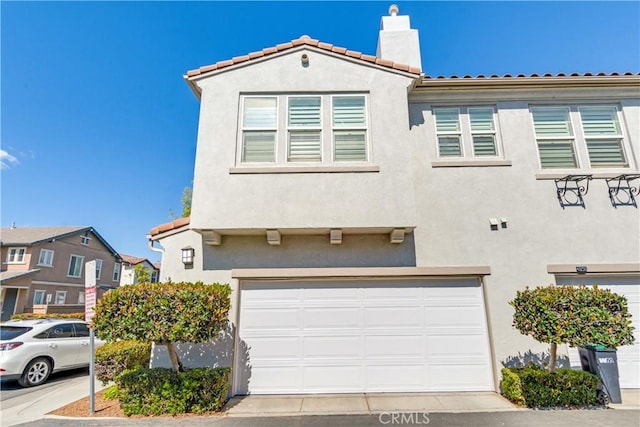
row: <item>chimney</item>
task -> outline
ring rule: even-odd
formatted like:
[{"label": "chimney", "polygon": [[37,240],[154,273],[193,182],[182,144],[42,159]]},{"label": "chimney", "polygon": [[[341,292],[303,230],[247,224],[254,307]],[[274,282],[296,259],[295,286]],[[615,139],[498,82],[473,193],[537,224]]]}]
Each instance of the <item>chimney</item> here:
[{"label": "chimney", "polygon": [[382,16],[377,49],[377,57],[395,62],[395,63],[407,65],[421,69],[421,60],[418,30],[411,29],[409,16],[398,16],[399,9],[397,5],[393,4],[389,7],[389,16]]}]

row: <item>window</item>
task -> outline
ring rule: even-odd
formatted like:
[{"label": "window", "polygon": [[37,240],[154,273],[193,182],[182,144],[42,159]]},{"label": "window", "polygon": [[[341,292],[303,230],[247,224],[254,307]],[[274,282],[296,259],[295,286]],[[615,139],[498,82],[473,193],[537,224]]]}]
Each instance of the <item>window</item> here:
[{"label": "window", "polygon": [[25,254],[26,252],[26,248],[22,247],[15,247],[11,248],[8,248],[7,258],[6,262],[10,264],[24,263]]},{"label": "window", "polygon": [[34,336],[34,338],[41,339],[49,339],[70,338],[74,336],[74,325],[71,323],[57,325]]},{"label": "window", "polygon": [[55,304],[58,305],[65,304],[66,299],[67,291],[56,291],[55,296]]},{"label": "window", "polygon": [[325,165],[340,162],[365,162],[369,160],[366,95],[301,94],[293,96],[284,95],[272,96],[243,96],[242,101],[242,132],[238,157],[243,164],[271,164],[276,165],[310,163]]},{"label": "window", "polygon": [[100,279],[103,262],[103,260],[99,259],[97,259],[95,260],[96,264],[96,279]]},{"label": "window", "polygon": [[46,291],[44,290],[35,290],[34,293],[33,301],[33,305],[40,305],[45,304],[46,299]]},{"label": "window", "polygon": [[244,101],[243,128],[242,162],[273,162],[275,159],[275,146],[277,126],[277,97],[246,97]]},{"label": "window", "polygon": [[607,166],[627,166],[627,163],[622,143],[623,138],[616,107],[606,107],[595,106],[591,107],[580,107],[579,110],[584,136],[590,162],[592,167]]},{"label": "window", "polygon": [[433,112],[435,117],[438,152],[439,158],[462,158],[466,157],[483,158],[499,157],[495,112],[493,107],[469,107],[467,108],[434,108]]},{"label": "window", "polygon": [[309,96],[305,97],[288,97],[288,149],[287,160],[291,162],[321,161],[321,98],[317,96]]},{"label": "window", "polygon": [[83,323],[74,323],[75,331],[75,336],[78,337],[88,337],[90,336],[90,332],[88,327],[87,324]]},{"label": "window", "polygon": [[628,161],[625,153],[623,133],[618,114],[618,109],[614,106],[560,106],[556,107],[532,107],[531,110],[541,166],[543,169],[550,168],[579,168],[581,163],[580,159],[587,159],[590,167],[628,167]]},{"label": "window", "polygon": [[81,236],[81,244],[84,245],[89,245],[90,237],[88,236],[88,232]]},{"label": "window", "polygon": [[45,249],[41,249],[40,252],[38,264],[39,266],[43,266],[52,267],[53,265],[53,260],[54,252],[53,250]]},{"label": "window", "polygon": [[151,283],[157,283],[158,281],[158,271],[154,270],[151,274]]},{"label": "window", "polygon": [[78,304],[84,304],[85,302],[85,291],[79,291],[78,298]]},{"label": "window", "polygon": [[82,274],[82,268],[84,257],[83,256],[71,255],[70,260],[68,274],[69,277],[75,277],[79,278]]},{"label": "window", "polygon": [[114,266],[112,280],[115,281],[119,281],[120,277],[120,275],[121,265],[117,263]]}]

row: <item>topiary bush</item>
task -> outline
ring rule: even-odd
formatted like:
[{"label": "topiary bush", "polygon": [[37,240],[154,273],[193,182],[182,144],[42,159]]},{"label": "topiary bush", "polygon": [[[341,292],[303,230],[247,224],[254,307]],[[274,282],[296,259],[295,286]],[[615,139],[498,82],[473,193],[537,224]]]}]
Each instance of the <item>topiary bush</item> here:
[{"label": "topiary bush", "polygon": [[24,313],[15,314],[11,316],[11,320],[20,320],[43,319],[47,318],[68,319],[76,319],[85,320],[85,313],[83,312],[81,313],[48,313],[44,314]]},{"label": "topiary bush", "polygon": [[115,378],[126,370],[131,370],[141,368],[145,368],[149,366],[151,354],[151,343],[132,340],[122,340],[124,341],[107,342],[96,350],[95,357],[95,366],[96,378],[101,381],[104,385],[115,380]]},{"label": "topiary bush", "polygon": [[229,388],[229,380],[230,368],[195,368],[176,373],[170,369],[161,368],[143,369],[126,372],[116,378],[119,399],[121,407],[127,416],[136,414],[153,415],[189,413],[201,414],[205,412],[218,411],[224,406]]},{"label": "topiary bush", "polygon": [[558,369],[555,373],[550,373],[540,367],[535,366],[526,368],[503,368],[502,373],[503,378],[500,385],[503,395],[514,403],[531,407],[568,407],[593,405],[597,403],[597,390],[599,383],[598,377],[586,371],[567,369]]},{"label": "topiary bush", "polygon": [[152,341],[166,346],[175,373],[183,369],[174,345],[177,342],[206,342],[216,339],[227,324],[231,290],[228,284],[205,284],[201,282],[191,283],[187,282],[179,283],[166,282],[122,287],[109,291],[98,301],[93,322],[98,337],[107,341],[126,340],[137,340]]},{"label": "topiary bush", "polygon": [[633,344],[634,340],[632,321],[626,297],[617,294],[607,289],[602,289],[597,286],[551,286],[518,291],[515,299],[508,303],[514,307],[513,326],[525,335],[529,335],[540,342],[550,344],[550,355],[549,372],[555,371],[557,345],[565,343],[574,346],[582,346],[586,344],[599,344],[612,348]]}]

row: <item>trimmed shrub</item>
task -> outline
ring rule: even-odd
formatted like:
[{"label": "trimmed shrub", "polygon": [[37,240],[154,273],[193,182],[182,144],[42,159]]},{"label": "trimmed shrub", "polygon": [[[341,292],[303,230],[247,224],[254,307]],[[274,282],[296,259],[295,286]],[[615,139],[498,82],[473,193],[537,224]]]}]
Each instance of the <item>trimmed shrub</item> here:
[{"label": "trimmed shrub", "polygon": [[151,354],[151,343],[132,340],[123,340],[125,341],[107,342],[96,350],[95,359],[95,370],[97,379],[105,385],[109,382],[114,381],[116,377],[126,370],[131,370],[141,368],[145,368],[149,366]]},{"label": "trimmed shrub", "polygon": [[166,346],[175,373],[183,369],[174,345],[178,342],[206,342],[216,339],[228,323],[231,288],[226,284],[213,284],[207,285],[201,282],[191,283],[187,282],[179,283],[163,283],[141,284],[121,287],[108,292],[98,301],[93,322],[98,337],[107,341],[126,340],[137,340],[152,341]]},{"label": "trimmed shrub", "polygon": [[108,400],[116,400],[118,397],[118,390],[117,385],[114,384],[104,389],[103,393],[103,397]]},{"label": "trimmed shrub", "polygon": [[21,320],[44,319],[48,318],[65,319],[76,319],[85,320],[85,313],[83,312],[81,313],[48,313],[44,314],[24,313],[15,314],[11,316],[11,320]]},{"label": "trimmed shrub", "polygon": [[152,415],[191,413],[199,414],[212,411],[219,411],[225,404],[229,387],[229,380],[230,368],[195,368],[176,373],[170,369],[161,368],[143,369],[126,372],[116,378],[119,399],[121,407],[127,416],[135,414]]},{"label": "trimmed shrub", "polygon": [[525,405],[525,399],[522,393],[522,386],[520,378],[515,372],[508,368],[505,368],[501,370],[502,376],[502,380],[500,386],[502,393],[507,399],[514,403],[518,405]]},{"label": "trimmed shrub", "polygon": [[514,403],[531,407],[563,407],[593,405],[597,403],[597,390],[599,383],[597,376],[585,371],[566,369],[559,369],[554,373],[550,373],[538,367],[529,367],[527,368],[504,368],[502,372],[503,378],[501,384],[501,388],[504,396]]}]

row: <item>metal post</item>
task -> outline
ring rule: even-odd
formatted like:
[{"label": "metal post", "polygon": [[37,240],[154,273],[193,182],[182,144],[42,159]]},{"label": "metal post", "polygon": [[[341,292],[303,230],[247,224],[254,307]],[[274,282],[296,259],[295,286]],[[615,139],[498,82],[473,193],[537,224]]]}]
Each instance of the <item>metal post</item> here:
[{"label": "metal post", "polygon": [[90,415],[94,415],[95,411],[95,357],[95,333],[93,328],[90,328],[90,367],[89,371],[90,379],[90,400],[89,398],[90,405],[89,407]]}]

